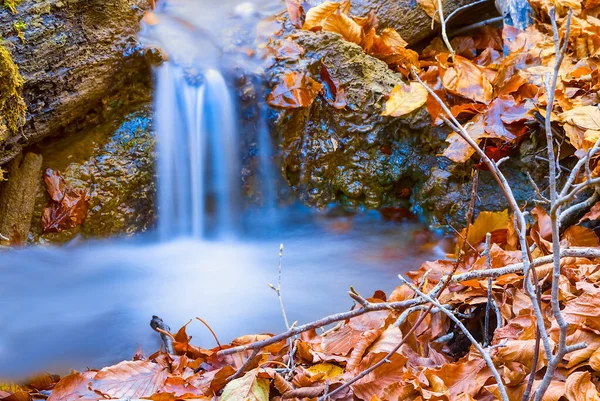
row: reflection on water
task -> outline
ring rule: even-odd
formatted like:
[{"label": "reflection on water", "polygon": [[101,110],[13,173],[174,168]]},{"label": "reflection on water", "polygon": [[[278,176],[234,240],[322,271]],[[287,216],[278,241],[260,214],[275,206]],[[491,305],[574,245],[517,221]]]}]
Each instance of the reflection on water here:
[{"label": "reflection on water", "polygon": [[[2,254],[0,258],[0,325],[0,377],[15,377],[41,370],[66,371],[70,368],[99,368],[107,364],[131,358],[138,347],[149,353],[159,348],[158,336],[148,327],[151,315],[160,315],[175,330],[198,315],[212,326],[223,343],[246,333],[275,332],[285,330],[276,296],[266,283],[277,281],[279,241],[285,242],[282,291],[289,319],[301,323],[350,308],[352,302],[345,294],[351,284],[367,296],[378,288],[390,293],[397,285],[397,274],[417,268],[422,261],[436,257],[433,238],[417,225],[384,223],[371,219],[354,221],[338,218],[323,220],[315,224],[294,224],[286,231],[242,242],[209,242],[189,239],[163,243],[132,242],[118,245],[107,243],[87,243],[61,248],[33,248]],[[195,320],[188,328],[196,343],[207,348],[215,345],[211,335]]]}]

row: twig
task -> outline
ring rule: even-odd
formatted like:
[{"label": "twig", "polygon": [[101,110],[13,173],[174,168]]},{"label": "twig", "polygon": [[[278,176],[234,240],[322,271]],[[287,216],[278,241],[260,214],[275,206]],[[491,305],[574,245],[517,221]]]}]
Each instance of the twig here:
[{"label": "twig", "polygon": [[[489,277],[496,278],[508,274],[523,273],[524,265],[523,263],[518,263],[499,268],[480,270],[475,270],[468,272],[454,275],[451,280],[453,282],[462,282],[477,279],[484,279]],[[600,258],[600,250],[592,248],[571,248],[567,249],[561,249],[560,258],[577,257],[592,259],[596,259]],[[531,263],[531,267],[533,268],[553,262],[553,255],[546,256],[534,259]]]},{"label": "twig", "polygon": [[503,22],[503,17],[495,17],[466,26],[456,29],[451,32],[451,36],[457,36],[467,32],[481,28],[486,26],[495,24]]},{"label": "twig", "polygon": [[385,310],[404,310],[405,308],[423,303],[423,301],[415,298],[402,301],[377,303],[370,303],[367,307],[363,307],[349,311],[330,315],[321,319],[299,326],[293,326],[287,331],[267,339],[218,351],[216,355],[220,356],[229,355],[249,350],[260,349],[272,344],[279,342],[306,331],[329,325],[336,322],[342,321],[371,312]]},{"label": "twig", "polygon": [[223,349],[222,348],[222,346],[216,334],[210,325],[205,321],[199,317],[196,317],[197,321],[198,320],[206,326],[213,336],[218,346],[219,350]]},{"label": "twig", "polygon": [[473,344],[481,355],[490,369],[497,382],[499,392],[503,401],[509,401],[509,399],[501,377],[494,364],[489,354],[476,340],[459,319],[450,311],[446,309],[436,300],[419,290],[401,275],[399,275],[401,282],[406,285],[419,296],[440,309],[440,311],[450,318]]},{"label": "twig", "polygon": [[246,360],[242,366],[231,376],[227,378],[226,382],[228,383],[242,376],[242,375],[253,359],[257,356],[260,351],[260,349],[255,349],[252,353]]},{"label": "twig", "polygon": [[279,250],[279,255],[278,278],[278,283],[277,287],[276,287],[269,283],[269,287],[275,291],[278,297],[285,325],[289,331],[290,327],[284,306],[283,300],[281,294],[281,287],[282,265],[282,261],[284,246],[281,242]]},{"label": "twig", "polygon": [[437,10],[440,21],[442,37],[444,42],[450,53],[452,58],[454,58],[455,51],[454,50],[451,44],[447,34],[446,22],[444,16],[443,5],[443,1],[441,0],[437,0],[438,7]]},{"label": "twig", "polygon": [[447,23],[457,15],[462,12],[477,5],[489,2],[492,0],[477,0],[479,1],[475,1],[472,3],[467,4],[457,8],[448,15],[446,19],[446,23]]},{"label": "twig", "polygon": [[[492,278],[488,277],[487,301],[485,315],[484,333],[484,337],[483,346],[487,346],[489,341],[489,326],[490,312],[492,305],[493,300],[492,295]],[[486,261],[488,270],[492,268],[491,253],[491,234],[486,232],[485,251]]]},{"label": "twig", "polygon": [[[560,206],[558,202],[557,179],[557,168],[552,129],[552,114],[560,68],[566,54],[570,31],[572,12],[570,8],[566,24],[566,29],[563,46],[561,46],[554,8],[551,8],[550,15],[554,35],[555,53],[556,63],[555,63],[550,86],[546,86],[546,91],[548,98],[546,112],[545,126],[549,167],[549,186],[551,206],[551,212],[553,265],[551,296],[552,313],[559,327],[559,338],[556,354],[548,357],[548,365],[541,384],[535,391],[534,400],[541,401],[554,375],[556,369],[567,351],[566,337],[569,326],[560,308],[559,287],[561,274],[560,257],[561,250],[560,237]],[[535,365],[530,374],[535,376]]]},{"label": "twig", "polygon": [[568,208],[561,212],[560,217],[561,225],[571,216],[583,210],[586,210],[593,206],[597,201],[599,197],[597,192],[594,192],[594,194],[584,201],[583,201]]}]

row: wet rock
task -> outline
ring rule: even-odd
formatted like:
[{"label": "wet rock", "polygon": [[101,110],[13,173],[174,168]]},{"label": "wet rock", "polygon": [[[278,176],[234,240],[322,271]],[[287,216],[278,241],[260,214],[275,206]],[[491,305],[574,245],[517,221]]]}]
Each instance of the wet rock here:
[{"label": "wet rock", "polygon": [[0,187],[0,234],[2,234],[1,242],[7,244],[18,244],[26,241],[30,228],[35,205],[36,195],[41,187],[41,182],[42,156],[32,153],[28,153],[19,155],[7,165],[6,180]]},{"label": "wet rock", "polygon": [[23,127],[10,133],[7,138],[0,138],[0,165],[19,154],[21,149],[63,129],[73,123],[81,121],[89,111],[103,107],[101,100],[108,94],[115,93],[127,83],[149,73],[146,61],[137,48],[136,34],[142,13],[141,6],[148,6],[145,0],[37,0],[16,3],[15,14],[7,8],[0,8],[0,35],[3,39],[2,45],[10,54],[24,80],[23,98],[27,107],[27,121]]},{"label": "wet rock", "polygon": [[[440,155],[447,145],[445,139],[450,131],[444,127],[433,127],[424,107],[402,118],[380,116],[388,94],[403,78],[388,68],[386,64],[365,54],[360,47],[345,41],[337,34],[300,31],[294,34],[295,41],[307,51],[300,60],[279,60],[269,71],[270,84],[275,86],[280,75],[292,71],[304,71],[318,81],[322,62],[327,67],[333,79],[338,80],[346,89],[349,105],[343,110],[334,109],[320,95],[309,108],[291,110],[273,109],[269,119],[281,151],[282,173],[299,199],[307,205],[323,208],[338,203],[348,210],[411,206],[418,213],[437,225],[450,224],[459,225],[464,222],[471,191],[471,164],[457,165]],[[534,196],[525,173],[528,168],[534,177],[541,179],[543,169],[536,167],[536,162],[513,161],[502,165],[520,201],[526,201]],[[482,171],[477,209],[502,210],[507,207],[501,192],[488,172]],[[522,150],[531,156],[537,149]]]},{"label": "wet rock", "polygon": [[277,82],[278,76],[292,70],[306,70],[317,80],[323,63],[327,67],[333,79],[337,80],[347,89],[348,105],[345,110],[336,110],[320,96],[309,108],[290,110],[274,110],[270,120],[282,146],[282,164],[283,174],[304,203],[322,208],[335,201],[341,201],[348,209],[364,205],[369,208],[378,208],[390,203],[395,189],[399,189],[414,175],[420,176],[422,168],[435,162],[435,155],[440,145],[440,138],[433,135],[426,141],[423,133],[429,131],[429,120],[425,110],[421,109],[402,119],[381,116],[386,97],[394,86],[402,82],[402,77],[388,68],[386,64],[365,54],[359,46],[342,40],[340,36],[332,33],[315,33],[303,31],[296,34],[296,42],[306,50],[306,56],[300,61],[280,61],[271,71],[272,85]]},{"label": "wet rock", "polygon": [[87,220],[80,227],[60,233],[42,234],[40,225],[41,213],[48,200],[45,190],[38,192],[35,215],[33,221],[31,240],[37,242],[65,242],[79,235],[86,237],[107,237],[117,235],[129,235],[143,231],[153,226],[155,219],[155,203],[154,139],[151,128],[151,104],[147,102],[124,108],[126,110],[93,128],[80,133],[46,143],[42,142],[39,146],[47,156],[43,167],[59,170],[69,185],[73,187],[88,190],[90,195],[90,210]]}]

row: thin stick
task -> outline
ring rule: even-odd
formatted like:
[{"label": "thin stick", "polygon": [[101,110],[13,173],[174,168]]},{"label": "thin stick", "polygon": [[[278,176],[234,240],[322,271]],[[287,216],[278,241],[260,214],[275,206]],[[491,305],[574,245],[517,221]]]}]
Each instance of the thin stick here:
[{"label": "thin stick", "polygon": [[[489,326],[490,312],[492,305],[492,278],[488,276],[488,283],[487,296],[488,300],[486,306],[485,316],[484,333],[484,337],[483,346],[486,347],[489,342]],[[486,232],[485,251],[486,261],[488,269],[492,269],[491,252],[491,234]]]},{"label": "thin stick", "polygon": [[500,23],[503,21],[503,17],[495,17],[486,20],[462,27],[452,31],[450,36],[457,36],[467,32],[481,28],[486,26]]},{"label": "thin stick", "polygon": [[260,349],[273,344],[287,339],[300,333],[328,325],[335,322],[342,321],[371,312],[385,310],[404,310],[405,308],[424,303],[418,299],[409,299],[403,301],[379,303],[371,303],[367,306],[345,312],[334,314],[312,322],[299,326],[293,326],[287,331],[279,334],[270,338],[252,343],[229,348],[217,352],[217,356],[222,356],[229,355],[249,350]]},{"label": "thin stick", "polygon": [[[569,325],[560,309],[559,288],[561,274],[560,257],[561,248],[560,239],[560,205],[557,206],[558,202],[557,179],[557,167],[551,121],[556,89],[559,76],[559,71],[567,50],[571,24],[572,10],[569,10],[563,46],[561,46],[554,8],[551,8],[550,15],[554,34],[555,54],[556,61],[553,72],[551,84],[546,89],[548,100],[546,111],[545,127],[549,165],[549,186],[551,206],[552,238],[553,266],[551,293],[551,303],[553,315],[559,327],[559,339],[556,353],[552,358],[548,358],[548,364],[542,382],[535,392],[534,401],[541,401],[554,375],[556,369],[567,351],[566,337]],[[534,375],[535,366],[530,374]]]},{"label": "thin stick", "polygon": [[278,283],[277,287],[273,286],[272,284],[268,284],[270,288],[274,290],[277,294],[286,329],[290,330],[290,327],[284,306],[283,300],[281,294],[281,288],[282,266],[282,261],[284,246],[281,242],[279,250],[279,255],[278,278]]},{"label": "thin stick", "polygon": [[450,52],[451,53],[451,57],[454,58],[455,51],[454,50],[451,44],[447,34],[446,23],[444,16],[443,6],[443,2],[442,0],[438,0],[438,9],[437,9],[440,20],[441,29],[443,41]]},{"label": "thin stick", "polygon": [[242,376],[242,375],[253,359],[257,356],[260,351],[259,349],[255,349],[252,353],[246,360],[242,366],[231,376],[227,378],[226,382],[229,383],[229,382],[238,378]]},{"label": "thin stick", "polygon": [[196,317],[197,321],[198,320],[206,326],[213,336],[218,346],[219,350],[223,349],[222,348],[222,346],[216,334],[208,323],[199,317]]},{"label": "thin stick", "polygon": [[[481,270],[475,270],[468,272],[455,275],[451,278],[451,282],[462,282],[477,279],[485,279],[489,277],[495,278],[509,274],[522,274],[524,269],[524,263],[516,263],[500,268]],[[562,249],[560,255],[561,258],[567,258],[572,257],[579,258],[596,259],[600,258],[600,250],[592,248],[572,248],[570,249]],[[551,263],[553,260],[553,255],[546,256],[534,259],[531,263],[532,268],[538,267],[545,264]]]}]

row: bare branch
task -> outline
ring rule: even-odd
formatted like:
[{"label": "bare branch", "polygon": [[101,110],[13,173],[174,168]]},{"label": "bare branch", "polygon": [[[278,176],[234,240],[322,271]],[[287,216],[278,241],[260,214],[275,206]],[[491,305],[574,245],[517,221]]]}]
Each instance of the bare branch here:
[{"label": "bare branch", "polygon": [[[552,129],[552,114],[560,68],[566,53],[570,31],[572,10],[569,10],[566,25],[566,29],[563,46],[561,46],[554,8],[551,8],[550,15],[554,34],[555,54],[556,61],[550,85],[546,87],[548,102],[546,110],[545,126],[549,167],[549,185],[551,208],[550,214],[552,229],[552,239],[553,267],[551,293],[551,303],[553,315],[559,327],[559,339],[556,353],[552,358],[548,357],[548,364],[542,382],[535,392],[534,401],[541,401],[549,385],[560,362],[567,351],[567,331],[569,326],[563,315],[560,307],[559,292],[559,286],[561,274],[561,268],[560,264],[561,258],[560,229],[560,209],[559,196],[557,188],[557,166]],[[535,374],[532,370],[531,375]]]}]

